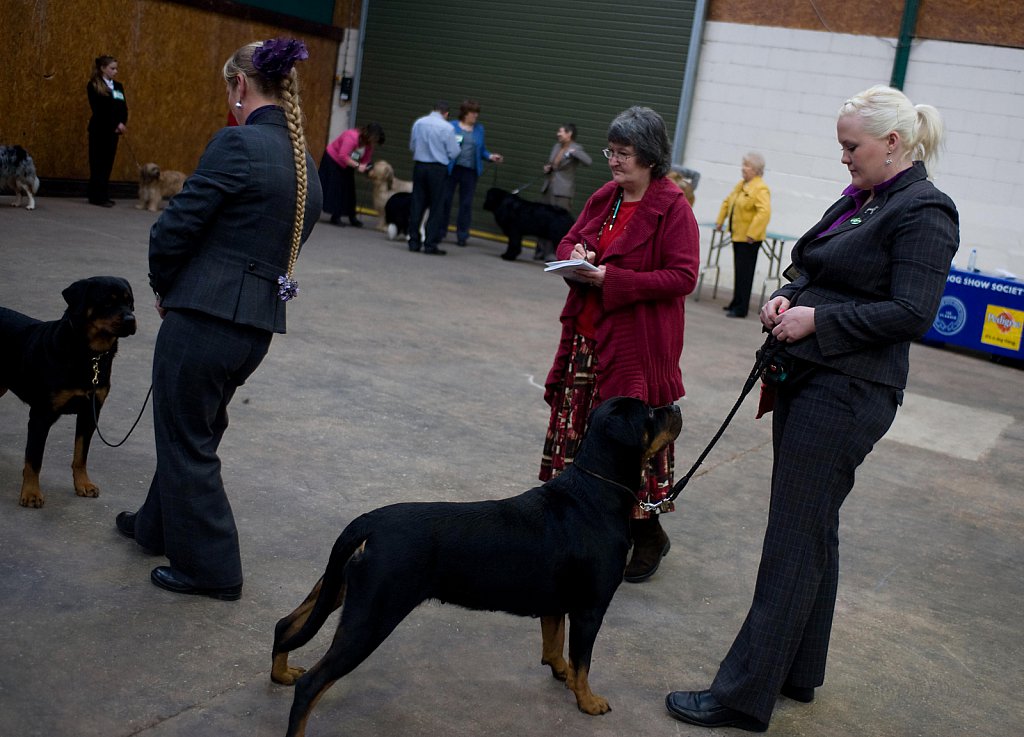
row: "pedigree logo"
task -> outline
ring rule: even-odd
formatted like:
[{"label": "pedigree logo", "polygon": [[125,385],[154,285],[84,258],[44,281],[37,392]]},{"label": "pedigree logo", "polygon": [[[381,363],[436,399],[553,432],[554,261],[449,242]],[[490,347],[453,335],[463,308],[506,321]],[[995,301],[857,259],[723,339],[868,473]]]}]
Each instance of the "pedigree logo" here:
[{"label": "pedigree logo", "polygon": [[994,305],[987,305],[986,313],[980,342],[1013,351],[1019,351],[1021,346],[1022,333],[1024,333],[1024,312]]}]

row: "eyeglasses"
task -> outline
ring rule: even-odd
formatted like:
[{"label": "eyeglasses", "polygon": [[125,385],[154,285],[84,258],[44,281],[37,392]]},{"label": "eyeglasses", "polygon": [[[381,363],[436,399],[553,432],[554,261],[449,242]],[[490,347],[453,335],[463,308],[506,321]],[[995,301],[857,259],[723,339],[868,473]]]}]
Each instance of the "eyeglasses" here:
[{"label": "eyeglasses", "polygon": [[617,152],[607,148],[606,148],[601,150],[606,159],[611,160],[613,157],[620,161],[626,161],[638,155],[637,153],[627,153]]}]

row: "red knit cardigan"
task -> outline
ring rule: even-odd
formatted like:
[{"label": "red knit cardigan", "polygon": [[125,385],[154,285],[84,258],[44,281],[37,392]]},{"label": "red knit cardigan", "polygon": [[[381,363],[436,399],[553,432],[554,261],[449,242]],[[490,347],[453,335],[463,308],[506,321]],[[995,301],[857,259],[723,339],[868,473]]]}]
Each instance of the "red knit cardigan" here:
[{"label": "red knit cardigan", "polygon": [[[685,395],[679,363],[683,345],[685,296],[695,289],[699,267],[699,230],[691,208],[680,189],[667,178],[653,178],[636,211],[621,234],[601,256],[598,263],[606,266],[605,278],[600,291],[602,315],[596,323],[597,387],[599,397],[628,396],[638,398],[655,407],[672,402]],[[619,187],[610,181],[591,196],[576,223],[558,245],[558,259],[570,258],[574,244],[585,238],[589,243],[598,243],[598,234],[613,205]],[[583,293],[591,288],[567,279],[570,290],[560,317],[563,329],[554,361],[545,383],[545,401],[552,403],[556,386],[563,382],[574,335],[574,320],[584,305]]]}]

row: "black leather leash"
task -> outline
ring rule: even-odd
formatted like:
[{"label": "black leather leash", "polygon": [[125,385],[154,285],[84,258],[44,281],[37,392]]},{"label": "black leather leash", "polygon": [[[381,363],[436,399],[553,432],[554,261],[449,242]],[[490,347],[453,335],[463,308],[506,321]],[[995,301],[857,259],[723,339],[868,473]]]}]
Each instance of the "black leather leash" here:
[{"label": "black leather leash", "polygon": [[103,435],[99,428],[98,417],[98,413],[96,403],[96,388],[98,387],[100,370],[99,365],[105,353],[93,357],[92,362],[93,374],[92,383],[94,388],[92,392],[92,400],[91,404],[96,434],[104,444],[111,448],[115,448],[119,447],[125,443],[140,422],[152,392],[152,384],[150,385],[138,416],[125,436],[121,441],[115,444],[110,443]]},{"label": "black leather leash", "polygon": [[757,351],[755,363],[744,385],[738,398],[717,432],[693,465],[686,474],[674,484],[668,496],[656,503],[641,501],[639,505],[641,509],[647,512],[657,511],[662,505],[673,502],[679,495],[723,434],[741,405],[765,369],[769,366],[771,361],[784,345],[769,333],[762,347]]}]

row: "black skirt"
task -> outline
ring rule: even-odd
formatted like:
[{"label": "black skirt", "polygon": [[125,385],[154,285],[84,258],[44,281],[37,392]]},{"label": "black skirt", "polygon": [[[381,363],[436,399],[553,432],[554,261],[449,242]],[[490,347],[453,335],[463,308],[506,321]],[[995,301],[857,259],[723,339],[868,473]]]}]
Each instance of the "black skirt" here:
[{"label": "black skirt", "polygon": [[355,217],[356,212],[355,185],[354,169],[350,167],[343,167],[339,164],[325,152],[321,160],[319,170],[319,176],[323,192],[323,210],[333,216]]}]

